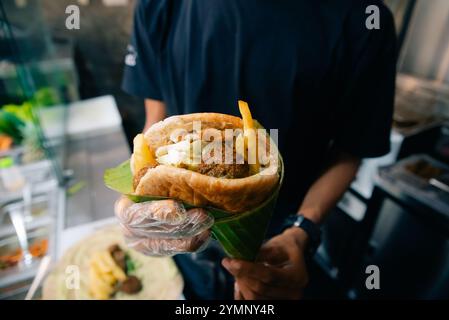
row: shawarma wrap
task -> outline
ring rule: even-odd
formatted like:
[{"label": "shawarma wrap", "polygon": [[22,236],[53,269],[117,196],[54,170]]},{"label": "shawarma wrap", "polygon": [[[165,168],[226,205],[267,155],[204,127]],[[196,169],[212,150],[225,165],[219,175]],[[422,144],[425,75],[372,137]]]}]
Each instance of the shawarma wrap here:
[{"label": "shawarma wrap", "polygon": [[[274,142],[263,128],[252,117],[248,106],[244,101],[239,101],[239,107],[242,118],[218,113],[198,113],[170,117],[154,125],[146,133],[135,136],[132,158],[113,168],[106,170],[104,177],[106,186],[124,195],[133,202],[144,202],[156,200],[173,199],[180,200],[186,208],[203,207],[214,220],[211,230],[213,237],[220,242],[225,251],[230,257],[254,261],[263,242],[268,225],[275,208],[284,173],[282,159]],[[160,204],[160,214],[166,216],[168,211]]]},{"label": "shawarma wrap", "polygon": [[[154,125],[142,136],[138,136],[134,141],[134,152],[131,158],[131,167],[134,183],[134,194],[141,196],[157,196],[174,198],[195,206],[204,207],[208,206],[224,210],[231,213],[239,213],[256,207],[266,199],[276,186],[279,180],[279,163],[277,150],[274,143],[269,143],[270,139],[265,130],[258,130],[253,139],[257,143],[251,147],[250,138],[246,134],[249,128],[254,134],[256,126],[251,118],[251,123],[245,127],[244,120],[234,116],[215,113],[197,113],[170,117]],[[250,153],[248,149],[256,147],[264,153],[263,164],[257,158],[255,163],[249,164]],[[217,149],[222,150],[220,156],[213,159],[204,160],[208,156],[207,151],[213,156]],[[221,149],[215,144],[218,148],[213,151],[214,141],[222,145]],[[225,156],[228,151],[229,158],[233,161],[226,161]],[[223,137],[221,141],[215,140],[219,136]],[[201,158],[195,163],[194,158]],[[202,126],[198,130],[198,122]]]}]

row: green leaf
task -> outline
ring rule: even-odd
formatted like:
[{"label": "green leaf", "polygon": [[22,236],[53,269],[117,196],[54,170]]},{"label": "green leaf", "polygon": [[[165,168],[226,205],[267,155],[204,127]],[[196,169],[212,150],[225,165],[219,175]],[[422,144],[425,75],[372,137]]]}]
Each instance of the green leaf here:
[{"label": "green leaf", "polygon": [[136,268],[134,261],[131,259],[129,255],[127,255],[125,256],[126,272],[128,275],[133,273]]},{"label": "green leaf", "polygon": [[[270,197],[258,207],[246,212],[237,214],[228,212],[215,208],[208,207],[204,208],[214,217],[215,222],[211,229],[213,237],[220,242],[226,253],[231,257],[251,261],[255,260],[259,249],[262,243],[277,200],[279,190],[283,180],[283,163],[281,155],[280,157],[280,182]],[[105,185],[111,189],[127,196],[134,202],[140,202],[165,199],[165,197],[141,196],[133,195],[133,188],[132,184],[133,178],[129,163],[129,159],[115,168],[109,169],[105,171],[104,179]],[[183,203],[186,208],[190,208],[195,206],[187,203]]]},{"label": "green leaf", "polygon": [[130,167],[130,161],[128,160],[118,166],[114,168],[108,169],[105,171],[104,178],[105,185],[111,189],[116,191],[122,194],[128,195],[133,193],[133,178],[132,173]]},{"label": "green leaf", "polygon": [[[168,199],[167,197],[153,196],[144,196],[134,195],[133,192],[134,191],[132,182],[133,180],[133,176],[130,167],[130,162],[131,161],[127,160],[115,168],[108,169],[105,171],[104,178],[105,185],[109,188],[120,193],[125,195],[133,201],[137,203],[149,201]],[[215,208],[208,207],[207,209],[209,213],[213,216],[215,220],[228,219],[234,219],[242,214],[237,215]],[[195,207],[194,205],[184,202],[183,203],[187,209]]]}]

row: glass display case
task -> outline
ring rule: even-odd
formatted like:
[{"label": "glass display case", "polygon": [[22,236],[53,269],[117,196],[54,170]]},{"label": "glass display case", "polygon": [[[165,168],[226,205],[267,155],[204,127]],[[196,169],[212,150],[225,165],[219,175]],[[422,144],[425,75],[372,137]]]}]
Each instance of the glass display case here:
[{"label": "glass display case", "polygon": [[53,39],[44,19],[41,1],[36,0],[20,5],[21,1],[1,0],[0,5],[0,299],[24,299],[40,265],[46,265],[50,270],[73,239],[70,229],[113,217],[113,206],[117,196],[115,192],[106,188],[103,183],[103,171],[129,158],[129,149],[122,127],[121,119],[114,97],[110,95],[99,96],[79,101],[79,85],[73,43],[69,40]]},{"label": "glass display case", "polygon": [[[45,26],[40,9],[39,1],[33,1],[23,9],[13,0],[2,0],[0,4],[0,298],[9,298],[25,292],[34,276],[41,260],[45,255],[54,256],[57,251],[58,237],[63,224],[64,199],[64,172],[63,167],[65,148],[66,103],[77,99],[76,76],[72,62],[53,45]],[[46,120],[42,121],[44,114]]]}]

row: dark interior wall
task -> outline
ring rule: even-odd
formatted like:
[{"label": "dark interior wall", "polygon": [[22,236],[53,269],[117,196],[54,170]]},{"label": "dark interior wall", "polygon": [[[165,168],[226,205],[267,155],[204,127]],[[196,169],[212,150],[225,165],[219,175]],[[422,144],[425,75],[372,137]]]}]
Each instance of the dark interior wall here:
[{"label": "dark interior wall", "polygon": [[68,5],[79,3],[72,0],[40,0],[42,4],[42,9],[45,20],[53,37],[70,40],[75,48],[76,61],[79,69],[81,97],[86,98],[102,95],[111,94],[116,98],[119,109],[123,119],[124,128],[129,140],[143,128],[144,123],[144,112],[143,101],[125,94],[120,88],[125,55],[133,19],[133,10],[137,0],[128,0],[128,6],[105,6],[101,0],[91,0],[87,6],[79,5],[80,11],[80,30],[68,30],[65,26],[66,15],[65,10]]},{"label": "dark interior wall", "polygon": [[417,0],[412,18],[399,61],[398,71],[412,74],[421,77],[442,82],[449,84],[449,1],[445,0],[431,0],[433,1]]}]

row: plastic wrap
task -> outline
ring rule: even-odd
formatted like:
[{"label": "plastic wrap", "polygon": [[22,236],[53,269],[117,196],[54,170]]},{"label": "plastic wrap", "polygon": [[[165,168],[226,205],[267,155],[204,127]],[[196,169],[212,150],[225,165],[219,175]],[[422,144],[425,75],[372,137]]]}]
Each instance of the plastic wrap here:
[{"label": "plastic wrap", "polygon": [[147,255],[159,256],[170,255],[185,252],[194,252],[203,248],[210,238],[210,234],[209,230],[214,223],[214,219],[203,209],[197,208],[186,210],[182,203],[172,199],[142,202],[143,203],[135,203],[124,196],[116,202],[115,209],[116,216],[119,220],[126,240],[129,246],[134,249]]}]

